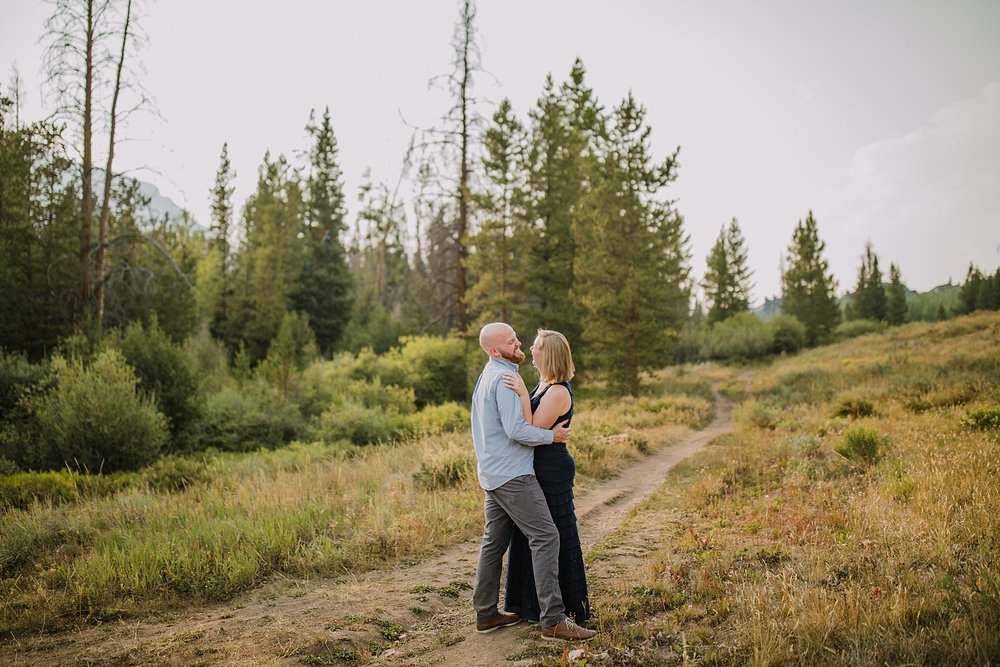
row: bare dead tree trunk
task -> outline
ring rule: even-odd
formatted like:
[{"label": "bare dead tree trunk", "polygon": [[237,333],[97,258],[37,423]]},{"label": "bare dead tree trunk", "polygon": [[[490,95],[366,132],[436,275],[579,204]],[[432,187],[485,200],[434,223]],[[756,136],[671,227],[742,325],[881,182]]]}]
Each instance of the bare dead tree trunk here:
[{"label": "bare dead tree trunk", "polygon": [[475,36],[473,24],[475,9],[471,0],[465,0],[463,7],[461,50],[461,78],[459,88],[460,122],[460,174],[458,192],[458,218],[456,228],[456,236],[458,255],[456,266],[456,324],[461,332],[467,328],[466,303],[467,280],[466,267],[468,255],[467,237],[469,229],[470,168],[469,163],[470,141],[469,95],[471,84],[472,64],[470,60],[470,49]]},{"label": "bare dead tree trunk", "polygon": [[92,185],[92,173],[93,165],[92,140],[95,24],[94,7],[94,0],[86,0],[84,84],[84,99],[82,125],[83,143],[82,186],[82,202],[79,251],[81,267],[81,300],[85,320],[89,320],[91,312],[92,283],[91,264],[92,227],[94,208]]},{"label": "bare dead tree trunk", "polygon": [[117,106],[121,89],[122,73],[125,57],[130,24],[132,1],[127,0],[122,32],[121,47],[117,64],[115,84],[109,116],[109,140],[104,182],[103,196],[100,214],[99,231],[99,239],[96,256],[96,265],[97,287],[96,291],[97,313],[97,325],[103,328],[105,305],[105,249],[107,242],[110,213],[110,201],[113,176],[113,162],[115,147],[117,116]]}]

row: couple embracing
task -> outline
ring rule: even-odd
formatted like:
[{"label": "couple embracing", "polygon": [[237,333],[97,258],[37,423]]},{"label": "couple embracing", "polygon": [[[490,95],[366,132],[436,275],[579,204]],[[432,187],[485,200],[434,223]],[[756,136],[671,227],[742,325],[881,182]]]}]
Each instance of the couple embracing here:
[{"label": "couple embracing", "polygon": [[[539,623],[543,639],[566,641],[590,640],[597,632],[579,626],[590,614],[582,553],[573,503],[574,462],[566,447],[573,410],[573,398],[569,383],[575,371],[567,338],[555,331],[539,330],[531,349],[532,362],[541,377],[538,385],[530,394],[516,370],[525,357],[515,331],[508,324],[497,322],[486,325],[480,332],[480,345],[489,358],[474,391],[471,410],[472,433],[477,459],[478,478],[485,493],[485,525],[472,600],[477,616],[477,632],[486,633],[527,620]],[[504,613],[498,610],[499,592],[503,555],[510,550]]]}]

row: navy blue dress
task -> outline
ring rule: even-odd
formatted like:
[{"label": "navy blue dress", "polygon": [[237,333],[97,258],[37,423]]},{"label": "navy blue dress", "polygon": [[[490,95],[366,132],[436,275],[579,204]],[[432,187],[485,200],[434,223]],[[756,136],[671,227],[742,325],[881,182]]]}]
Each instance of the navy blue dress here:
[{"label": "navy blue dress", "polygon": [[[575,463],[565,444],[534,446],[534,469],[560,537],[559,568],[559,581],[566,612],[578,623],[583,623],[590,617],[590,606],[586,581],[583,556],[576,520],[573,490]],[[525,535],[515,526],[511,537],[504,609],[536,623],[541,616],[533,574],[530,549]],[[549,387],[539,392],[537,386],[531,393],[531,411],[535,412]],[[558,418],[551,427],[573,418],[572,390],[568,382],[562,382],[572,396],[569,411]]]}]

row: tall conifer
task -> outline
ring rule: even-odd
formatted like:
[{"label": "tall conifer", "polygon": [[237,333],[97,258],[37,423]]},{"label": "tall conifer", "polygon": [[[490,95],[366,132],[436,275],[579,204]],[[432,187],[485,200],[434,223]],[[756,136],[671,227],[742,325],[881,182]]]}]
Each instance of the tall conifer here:
[{"label": "tall conifer", "polygon": [[734,217],[730,225],[723,227],[707,259],[707,269],[702,285],[710,305],[708,316],[709,322],[721,321],[735,314],[749,309],[750,271],[747,265],[747,253],[743,236],[736,219]]},{"label": "tall conifer", "polygon": [[882,283],[882,274],[879,268],[877,256],[874,252],[871,242],[867,242],[865,248],[865,253],[862,258],[852,302],[848,310],[851,319],[865,319],[877,321],[883,321],[887,319],[887,302],[885,288]]},{"label": "tall conifer", "polygon": [[304,253],[301,277],[291,299],[293,308],[307,315],[318,346],[324,353],[330,353],[338,342],[350,317],[352,298],[352,281],[343,239],[346,228],[346,210],[341,171],[338,161],[338,149],[328,106],[318,123],[313,110],[306,128],[314,142],[309,151],[309,163],[305,186],[305,214],[303,220]]},{"label": "tall conifer", "polygon": [[584,307],[583,340],[589,364],[606,375],[613,390],[638,393],[640,373],[668,362],[671,345],[688,311],[689,299],[687,241],[679,214],[672,207],[672,202],[660,198],[660,191],[676,178],[677,151],[660,164],[653,163],[649,147],[650,128],[644,124],[645,112],[631,94],[616,108],[583,216],[579,220],[580,240],[577,268],[577,293]]},{"label": "tall conifer", "polygon": [[900,325],[907,321],[908,313],[906,298],[906,288],[902,281],[899,267],[894,263],[890,263],[890,281],[887,291],[887,319],[890,325]]},{"label": "tall conifer", "polygon": [[785,259],[786,268],[782,275],[782,311],[799,319],[806,327],[807,341],[811,346],[827,341],[840,319],[840,312],[835,293],[836,283],[823,256],[826,244],[819,238],[817,225],[811,210],[804,221],[799,221],[793,233],[792,243]]}]

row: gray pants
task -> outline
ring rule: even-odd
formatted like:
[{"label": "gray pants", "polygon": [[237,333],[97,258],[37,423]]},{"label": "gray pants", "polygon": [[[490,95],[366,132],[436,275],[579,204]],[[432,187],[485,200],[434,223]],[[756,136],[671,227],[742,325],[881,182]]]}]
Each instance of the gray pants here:
[{"label": "gray pants", "polygon": [[554,524],[543,493],[534,475],[522,475],[493,490],[484,492],[485,527],[481,546],[473,596],[473,604],[480,622],[493,618],[498,612],[499,590],[503,556],[509,545],[512,528],[515,523],[528,540],[540,610],[540,627],[551,627],[566,618],[558,577],[559,534]]}]

